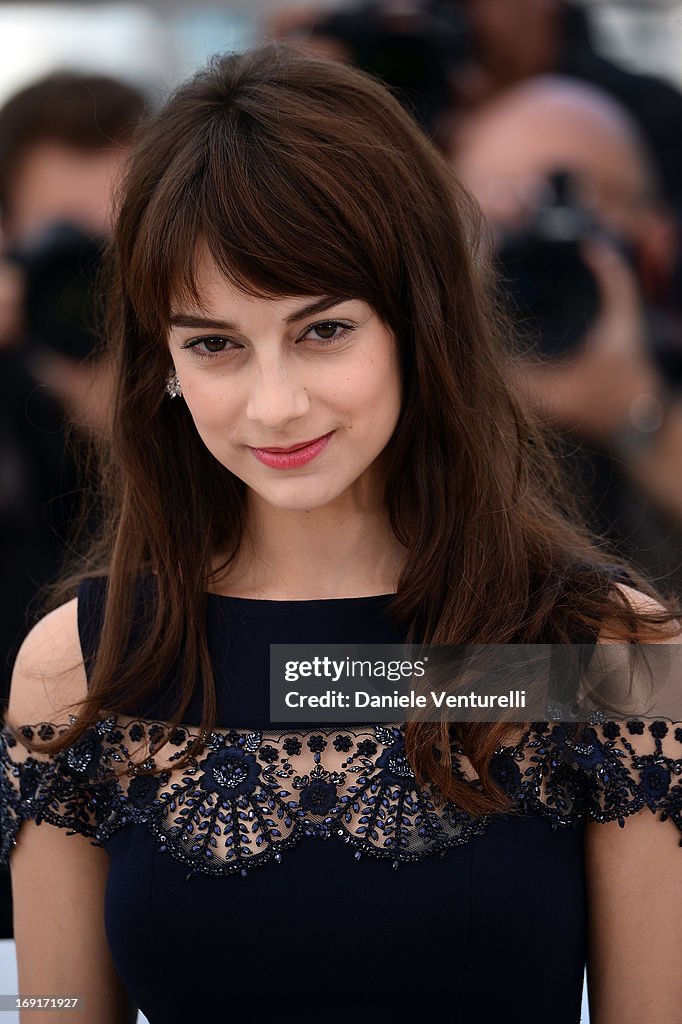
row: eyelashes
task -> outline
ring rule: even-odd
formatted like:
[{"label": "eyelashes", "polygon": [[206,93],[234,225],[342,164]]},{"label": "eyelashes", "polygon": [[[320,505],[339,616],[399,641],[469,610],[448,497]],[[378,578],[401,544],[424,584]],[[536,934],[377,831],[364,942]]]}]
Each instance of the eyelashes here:
[{"label": "eyelashes", "polygon": [[[331,346],[341,343],[356,329],[355,325],[344,321],[332,320],[323,320],[310,325],[297,340],[296,345],[312,336],[312,340],[321,347]],[[181,345],[182,349],[191,351],[193,355],[199,358],[214,358],[233,349],[238,349],[243,347],[220,335],[207,335],[187,341]],[[333,331],[331,335],[325,337],[318,332]],[[311,334],[318,331],[316,335]]]},{"label": "eyelashes", "polygon": [[[227,344],[229,344],[228,339],[217,336],[208,336],[191,340],[180,346],[184,349],[191,350],[192,354],[204,358],[210,358],[219,354],[224,351]],[[208,346],[206,351],[202,350],[199,346],[202,345]],[[215,344],[217,348],[209,348]]]},{"label": "eyelashes", "polygon": [[335,320],[328,320],[319,322],[313,325],[306,330],[304,337],[307,337],[311,331],[327,330],[331,328],[335,333],[337,330],[341,333],[326,337],[318,335],[314,340],[326,344],[333,344],[345,339],[355,328],[352,324],[350,324]]}]

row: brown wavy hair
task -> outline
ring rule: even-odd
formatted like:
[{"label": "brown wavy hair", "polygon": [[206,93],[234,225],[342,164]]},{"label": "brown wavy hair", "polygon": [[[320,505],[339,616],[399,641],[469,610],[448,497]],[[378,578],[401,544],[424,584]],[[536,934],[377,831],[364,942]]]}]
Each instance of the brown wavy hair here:
[{"label": "brown wavy hair", "polygon": [[[356,70],[270,43],[245,53],[217,58],[176,92],[140,130],[125,185],[112,249],[107,346],[115,367],[116,394],[111,441],[102,455],[101,484],[106,501],[106,531],[86,573],[109,577],[101,643],[75,728],[41,749],[56,750],[77,739],[103,712],[125,712],[131,700],[153,699],[165,674],[180,665],[172,725],[180,724],[196,685],[203,687],[203,734],[215,725],[216,695],[205,633],[205,604],[216,552],[227,552],[225,569],[239,549],[246,487],[207,451],[183,402],[167,400],[163,386],[172,364],[166,339],[172,302],[183,296],[199,301],[194,273],[197,244],[204,241],[228,281],[257,296],[330,294],[365,299],[394,333],[399,349],[404,394],[399,420],[386,450],[385,501],[393,530],[408,552],[391,610],[409,643],[570,643],[580,629],[598,631],[605,621],[616,640],[647,639],[679,611],[668,601],[639,612],[621,589],[608,584],[613,555],[584,530],[558,475],[553,451],[510,385],[515,362],[508,324],[499,316],[478,210],[445,161],[385,87]],[[459,724],[456,735],[481,779],[479,788],[457,779],[452,770],[450,724],[408,722],[405,747],[416,776],[472,814],[509,809],[508,799],[490,778],[489,761],[510,727],[504,722]],[[142,573],[155,578],[157,595],[141,640],[128,651],[135,581]],[[643,593],[662,599],[633,568],[629,576]]]}]

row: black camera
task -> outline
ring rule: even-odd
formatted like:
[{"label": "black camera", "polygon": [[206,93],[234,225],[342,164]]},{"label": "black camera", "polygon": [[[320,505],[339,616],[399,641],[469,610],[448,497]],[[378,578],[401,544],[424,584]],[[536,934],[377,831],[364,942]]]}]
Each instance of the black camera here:
[{"label": "black camera", "polygon": [[[496,249],[498,279],[508,308],[523,329],[531,350],[551,359],[560,359],[571,354],[579,347],[600,312],[601,297],[598,283],[583,256],[582,248],[585,241],[600,237],[615,247],[636,274],[637,266],[634,250],[622,239],[611,232],[581,204],[573,174],[559,170],[547,177],[545,194],[520,229],[501,233]],[[669,387],[677,391],[682,388],[682,324],[679,317],[666,310],[644,304],[643,310],[646,339],[650,354]]]},{"label": "black camera", "polygon": [[46,347],[74,360],[81,360],[91,355],[98,345],[100,334],[100,319],[96,295],[105,244],[104,239],[89,234],[76,224],[56,223],[47,227],[29,243],[14,248],[7,257],[21,269],[24,277],[24,319],[27,329],[29,343]]},{"label": "black camera", "polygon": [[582,255],[582,243],[598,234],[604,236],[606,231],[579,202],[571,173],[559,170],[548,177],[545,195],[520,229],[502,233],[497,247],[496,258],[499,279],[514,316],[530,331],[534,349],[546,357],[559,358],[575,350],[600,312],[600,297],[598,284]]}]

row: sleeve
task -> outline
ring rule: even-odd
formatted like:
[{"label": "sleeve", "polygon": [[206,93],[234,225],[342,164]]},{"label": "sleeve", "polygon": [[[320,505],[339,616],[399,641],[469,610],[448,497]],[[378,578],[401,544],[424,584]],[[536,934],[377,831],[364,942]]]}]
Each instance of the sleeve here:
[{"label": "sleeve", "polygon": [[585,796],[587,817],[596,822],[617,821],[623,828],[627,816],[634,814],[646,807],[662,821],[671,820],[680,832],[679,845],[682,846],[682,722],[636,718],[625,720],[610,720],[604,716],[588,728],[582,738],[573,742],[568,757],[586,778]]},{"label": "sleeve", "polygon": [[34,741],[49,740],[66,731],[74,719],[71,715],[69,725],[44,722],[11,730],[4,724],[0,729],[0,868],[7,870],[21,824],[29,819],[66,829],[68,835],[79,834],[92,838],[95,846],[102,846],[96,838],[99,826],[110,814],[114,791],[111,775],[102,765],[103,737],[98,728],[90,728],[75,742],[53,755],[27,748],[16,735]]}]

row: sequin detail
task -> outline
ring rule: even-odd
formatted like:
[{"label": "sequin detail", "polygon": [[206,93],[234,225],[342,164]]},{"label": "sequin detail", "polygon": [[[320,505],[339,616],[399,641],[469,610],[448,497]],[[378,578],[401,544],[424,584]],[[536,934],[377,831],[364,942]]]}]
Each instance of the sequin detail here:
[{"label": "sequin detail", "polygon": [[[91,838],[93,845],[102,846],[123,826],[132,823],[146,826],[158,840],[158,847],[188,867],[189,875],[246,875],[249,869],[267,862],[280,863],[283,851],[299,842],[316,838],[349,843],[358,861],[364,856],[390,859],[394,868],[469,842],[485,831],[492,816],[473,818],[448,801],[437,801],[428,787],[418,786],[404,750],[404,726],[317,727],[314,731],[215,730],[204,741],[202,753],[181,770],[174,767],[196,733],[189,728],[120,716],[104,717],[77,742],[53,757],[26,750],[4,727],[0,731],[0,866],[6,867],[22,820],[44,821]],[[573,826],[582,819],[620,822],[646,806],[663,820],[670,818],[682,833],[682,730],[666,722],[595,722],[577,740],[574,726],[546,722],[532,723],[518,743],[498,748],[490,763],[492,777],[522,812],[541,815],[555,828]],[[453,772],[473,786],[481,785],[461,749],[453,748]],[[43,723],[22,727],[22,736],[46,739],[67,728],[67,724]]]}]

